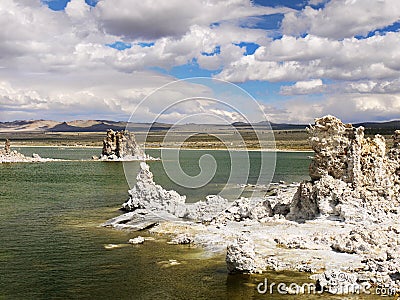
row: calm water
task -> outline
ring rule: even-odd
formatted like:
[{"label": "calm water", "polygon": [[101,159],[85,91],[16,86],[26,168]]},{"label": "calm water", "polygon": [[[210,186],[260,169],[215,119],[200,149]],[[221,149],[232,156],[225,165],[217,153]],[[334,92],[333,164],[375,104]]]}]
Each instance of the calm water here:
[{"label": "calm water", "polygon": [[[205,258],[201,250],[185,246],[168,245],[162,236],[138,246],[126,245],[127,240],[137,234],[98,227],[102,222],[119,214],[117,210],[127,197],[128,184],[125,179],[122,162],[72,161],[43,163],[0,164],[0,299],[215,299],[254,299],[287,298],[279,295],[258,295],[256,289],[257,283],[263,281],[265,276],[270,280],[290,282],[308,282],[307,275],[292,273],[269,273],[261,276],[227,275],[223,257]],[[274,180],[299,181],[306,178],[309,161],[309,153],[278,153]],[[151,162],[151,168],[155,175],[155,180],[169,188],[173,188],[188,194],[189,202],[204,197],[202,192],[217,191],[226,177],[224,169],[217,172],[208,188],[193,191],[178,187],[165,176],[160,161]],[[99,153],[100,149],[47,148],[24,148],[18,149],[25,154],[39,153],[42,157],[61,158],[75,160],[86,159]],[[199,166],[192,161],[204,152],[198,151],[182,151],[181,164],[186,171],[195,173]],[[222,151],[210,151],[225,166],[226,153]],[[105,244],[125,244],[119,249],[107,250]],[[177,259],[182,264],[171,267],[165,262],[171,259]],[[148,152],[157,157],[158,151]]]}]

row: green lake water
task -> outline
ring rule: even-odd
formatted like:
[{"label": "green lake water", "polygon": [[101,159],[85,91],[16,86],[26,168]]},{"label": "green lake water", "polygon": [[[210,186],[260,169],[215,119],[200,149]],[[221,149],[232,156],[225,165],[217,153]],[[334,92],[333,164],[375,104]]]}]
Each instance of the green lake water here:
[{"label": "green lake water", "polygon": [[[299,299],[299,296],[280,295],[276,293],[263,295],[257,293],[256,285],[267,277],[269,281],[282,282],[309,282],[307,274],[284,272],[272,272],[261,275],[228,275],[223,256],[208,257],[198,248],[166,244],[166,237],[156,237],[156,241],[149,241],[137,246],[128,245],[127,240],[139,234],[99,227],[101,223],[121,213],[117,210],[127,197],[128,184],[125,178],[123,164],[119,162],[78,161],[99,154],[100,149],[56,148],[52,147],[26,148],[16,149],[25,154],[37,153],[41,156],[71,160],[39,163],[0,164],[0,299],[291,299]],[[193,190],[176,186],[163,172],[161,161],[149,162],[157,183],[188,195],[188,201],[193,202],[204,198],[207,194],[218,191],[227,176],[229,161],[226,151],[209,151],[223,168],[217,172],[207,188]],[[288,182],[297,181],[307,178],[310,153],[286,153],[277,153],[276,171],[273,181],[284,180]],[[195,174],[199,169],[197,163],[193,163],[204,151],[187,150],[181,152],[181,165],[186,172]],[[110,250],[105,248],[109,243],[123,246]],[[182,264],[173,266],[167,263],[172,258]],[[158,156],[159,150],[148,150],[149,155]],[[306,295],[303,299],[318,298],[322,297]],[[252,161],[257,162],[257,155],[253,154]],[[150,235],[144,231],[140,235]]]}]

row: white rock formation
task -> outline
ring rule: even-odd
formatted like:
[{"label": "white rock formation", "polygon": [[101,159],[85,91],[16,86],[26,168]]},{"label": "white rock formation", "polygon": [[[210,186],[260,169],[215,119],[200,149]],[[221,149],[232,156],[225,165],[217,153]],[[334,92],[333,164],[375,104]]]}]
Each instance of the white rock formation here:
[{"label": "white rock formation", "polygon": [[155,184],[153,179],[153,175],[148,166],[145,162],[140,162],[140,170],[137,176],[137,181],[134,187],[129,192],[129,198],[122,206],[125,211],[133,211],[139,209],[145,209],[153,211],[165,211],[171,214],[179,217],[183,217],[187,214],[185,202],[187,196],[180,196],[177,192],[172,190],[168,191],[159,185]]},{"label": "white rock formation", "polygon": [[123,131],[115,132],[111,129],[108,129],[106,135],[106,137],[103,141],[103,147],[102,151],[101,160],[123,161],[138,160],[155,160],[144,152],[136,141],[134,134],[128,131]]},{"label": "white rock formation", "polygon": [[[314,158],[310,166],[310,174],[312,181],[302,182],[292,201],[287,219],[302,221],[318,218],[336,219],[344,222],[343,226],[350,228],[351,224],[356,224],[355,228],[351,229],[348,235],[335,235],[330,237],[329,245],[334,251],[351,254],[355,254],[363,258],[365,272],[358,272],[371,280],[382,277],[386,278],[390,285],[400,288],[400,224],[399,220],[400,210],[400,154],[399,141],[400,131],[395,131],[393,147],[386,152],[385,138],[377,134],[373,139],[364,137],[363,128],[355,128],[349,124],[343,124],[338,118],[327,116],[316,120],[315,125],[310,128],[310,142],[315,152]],[[301,241],[303,246],[311,241],[304,235]]]},{"label": "white rock formation", "polygon": [[172,244],[179,245],[179,244],[184,245],[192,244],[194,242],[194,238],[188,234],[186,233],[182,233],[184,234],[179,234],[171,240],[172,241],[168,243]]},{"label": "white rock formation", "polygon": [[247,236],[242,235],[229,244],[228,243],[226,258],[227,268],[230,273],[256,273],[259,269],[259,262],[256,257],[255,248],[254,242],[246,237]]},{"label": "white rock formation", "polygon": [[193,204],[187,206],[187,213],[186,218],[202,222],[211,222],[217,213],[219,213],[223,211],[229,207],[229,203],[227,199],[222,198],[221,196],[215,195],[206,195],[206,201],[199,201]]},{"label": "white rock formation", "polygon": [[[397,213],[400,203],[400,150],[396,141],[395,146],[386,153],[386,146],[385,139],[378,134],[372,139],[364,137],[363,128],[355,128],[350,124],[343,124],[338,118],[327,116],[316,120],[315,125],[309,129],[311,145],[315,152],[314,158],[310,166],[310,172],[311,182],[302,182],[293,201],[287,218],[300,221],[322,216],[329,217],[337,217],[343,220],[352,221],[350,220],[361,221],[366,218],[373,219],[387,218],[389,213]],[[394,138],[398,141],[398,131]]]},{"label": "white rock formation", "polygon": [[10,147],[10,142],[7,138],[6,140],[4,149],[0,149],[0,163],[6,163],[27,162],[42,162],[53,161],[56,159],[45,158],[41,158],[38,154],[34,153],[33,152],[32,157],[28,157],[22,154],[15,150],[11,150]]},{"label": "white rock formation", "polygon": [[212,219],[212,222],[216,224],[226,224],[227,221],[234,221],[238,222],[247,220],[251,220],[262,221],[272,216],[273,215],[273,211],[269,200],[258,198],[254,198],[250,199],[246,198],[241,198],[234,201],[226,210],[219,213]]}]

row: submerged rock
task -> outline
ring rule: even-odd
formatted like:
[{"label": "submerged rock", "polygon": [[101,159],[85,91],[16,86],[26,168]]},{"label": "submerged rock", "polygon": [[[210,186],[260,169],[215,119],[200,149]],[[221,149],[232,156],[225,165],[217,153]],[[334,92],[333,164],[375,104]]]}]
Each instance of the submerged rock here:
[{"label": "submerged rock", "polygon": [[129,239],[128,243],[133,244],[143,244],[145,240],[145,238],[141,236],[138,236],[138,237],[131,239]]}]

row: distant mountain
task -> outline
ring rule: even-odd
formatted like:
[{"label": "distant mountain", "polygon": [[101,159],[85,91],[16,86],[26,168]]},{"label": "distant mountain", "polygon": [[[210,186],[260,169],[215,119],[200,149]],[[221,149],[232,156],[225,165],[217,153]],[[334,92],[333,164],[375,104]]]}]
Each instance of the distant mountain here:
[{"label": "distant mountain", "polygon": [[395,130],[399,130],[400,128],[400,123],[399,119],[394,121],[384,122],[367,122],[355,124],[353,125],[357,127],[362,125],[365,129],[365,133],[368,134],[374,135],[375,134],[393,134]]},{"label": "distant mountain", "polygon": [[[61,122],[49,120],[19,120],[10,122],[0,122],[0,132],[104,132],[108,129],[119,130],[124,130],[128,123],[120,121],[98,120],[77,120],[66,122]],[[301,124],[273,123],[261,122],[253,124],[242,122],[237,122],[230,124],[239,129],[267,129],[271,128],[274,130],[303,130],[309,125]],[[396,130],[400,129],[400,120],[385,122],[366,122],[354,124],[355,127],[362,126],[366,128],[366,133],[373,134],[378,133],[389,134]],[[152,131],[161,131],[170,129],[173,125],[165,123],[153,122],[155,123],[129,123],[128,129],[131,131],[141,132],[149,130]],[[179,129],[196,131],[197,124],[188,124],[186,125],[179,125],[175,127]],[[207,124],[208,127],[213,128],[213,127],[223,129],[229,125],[217,125]]]},{"label": "distant mountain", "polygon": [[0,122],[0,132],[15,131],[24,131],[28,132],[35,131],[47,131],[55,126],[60,123],[60,122],[49,120],[16,120],[18,121],[6,122]]},{"label": "distant mountain", "polygon": [[[115,131],[124,130],[126,126],[126,122],[119,122],[99,121],[95,122],[97,123],[91,122],[91,126],[79,126],[79,123],[78,123],[74,121],[69,123],[65,122],[56,125],[52,128],[47,131],[56,132],[103,132],[109,129],[113,129]],[[74,124],[75,125],[70,125],[70,124]]]},{"label": "distant mountain", "polygon": [[394,120],[396,121],[382,122],[366,122],[354,124],[355,127],[362,126],[369,129],[396,129],[394,130],[400,129],[400,120]]},{"label": "distant mountain", "polygon": [[301,124],[289,124],[283,123],[281,124],[263,121],[264,122],[260,122],[252,124],[247,123],[243,122],[235,122],[231,124],[237,128],[241,128],[243,129],[247,127],[249,128],[260,129],[268,129],[270,128],[274,130],[303,130],[309,125]]}]

